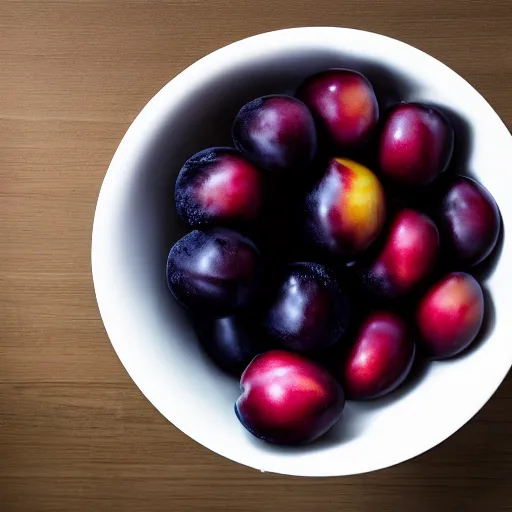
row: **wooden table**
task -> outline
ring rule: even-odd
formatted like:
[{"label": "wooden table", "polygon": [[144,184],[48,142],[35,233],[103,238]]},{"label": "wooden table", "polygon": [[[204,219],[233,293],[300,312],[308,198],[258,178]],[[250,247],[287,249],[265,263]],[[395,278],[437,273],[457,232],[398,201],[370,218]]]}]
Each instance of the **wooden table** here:
[{"label": "wooden table", "polygon": [[210,453],[175,429],[150,405],[124,371],[105,334],[94,297],[89,256],[92,221],[97,195],[110,159],[126,129],[150,97],[183,68],[214,49],[251,34],[285,27],[311,25],[342,25],[384,33],[415,45],[445,62],[474,85],[512,128],[512,12],[509,0],[474,1],[384,0],[350,2],[327,0],[173,0],[165,1],[75,0],[1,0],[0,7],[0,511],[36,511],[284,511],[512,511],[512,379],[508,379],[477,417],[444,444],[415,460],[375,474],[339,479],[299,479],[258,473]]}]

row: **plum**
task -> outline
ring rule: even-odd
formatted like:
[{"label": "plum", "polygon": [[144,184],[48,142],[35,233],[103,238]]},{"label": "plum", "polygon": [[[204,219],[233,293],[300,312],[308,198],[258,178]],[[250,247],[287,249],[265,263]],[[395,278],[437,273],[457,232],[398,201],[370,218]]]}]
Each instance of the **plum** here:
[{"label": "plum", "polygon": [[265,346],[258,324],[258,320],[252,315],[244,311],[226,317],[214,318],[201,316],[195,319],[195,328],[200,342],[205,351],[214,362],[225,372],[239,377],[248,364]]},{"label": "plum", "polygon": [[269,443],[295,445],[310,443],[327,432],[340,418],[345,402],[343,390],[334,377],[320,365],[300,355],[282,350],[273,350],[256,356],[243,373],[240,382],[242,393],[235,405],[235,412],[242,425],[253,435]]},{"label": "plum", "polygon": [[415,354],[415,345],[410,330],[404,320],[394,313],[386,311],[374,311],[365,318],[343,363],[341,371],[341,380],[347,399],[359,400],[377,398],[389,393],[395,389],[405,380],[411,369]]},{"label": "plum", "polygon": [[336,254],[351,257],[364,251],[372,244],[382,230],[386,215],[386,200],[384,191],[377,177],[367,167],[348,159],[334,158],[329,161],[324,173],[307,195],[304,210],[304,229],[306,239],[325,251]]},{"label": "plum", "polygon": [[438,256],[440,243],[438,230],[435,224],[426,214],[410,209],[402,209],[396,213],[383,244],[376,256],[369,264],[363,263],[360,270],[362,281],[366,289],[378,297],[385,298],[395,298],[412,292],[428,278],[434,269]]},{"label": "plum", "polygon": [[337,342],[345,332],[349,321],[350,309],[348,296],[341,288],[332,273],[320,264],[306,262],[290,264],[282,278],[276,294],[273,298],[264,319],[264,330],[271,339],[279,343],[282,347],[300,352],[312,352],[327,348]]},{"label": "plum", "polygon": [[179,217],[188,225],[192,227],[206,227],[214,225],[234,225],[251,223],[259,217],[263,205],[264,195],[264,179],[260,170],[247,160],[235,149],[226,147],[214,147],[202,151],[189,158],[180,171],[175,186],[175,203]]},{"label": "plum", "polygon": [[454,130],[448,118],[438,110],[432,107],[417,103],[401,103],[393,108],[386,119],[380,136],[379,159],[379,164],[382,174],[399,185],[406,186],[415,186],[429,184],[441,173],[445,171],[452,156],[454,144]]},{"label": "plum", "polygon": [[242,107],[235,119],[232,130],[232,135],[235,146],[249,159],[268,170],[276,172],[302,171],[310,166],[316,154],[317,146],[317,135],[314,121],[310,112],[302,102],[290,96],[282,95],[271,95],[255,99]]},{"label": "plum", "polygon": [[461,176],[457,176],[447,180],[443,185],[440,199],[436,208],[435,219],[440,231],[441,243],[449,258],[458,266],[468,268],[481,262],[489,255],[495,246],[498,238],[501,220],[498,207],[493,197],[481,184],[470,178]]},{"label": "plum", "polygon": [[255,300],[258,290],[258,285],[262,274],[260,253],[252,241],[235,231],[224,228],[213,228],[206,231],[195,230],[182,237],[170,250],[167,262],[167,280],[170,291],[181,304],[193,312],[214,316],[226,316],[238,309],[249,306]]},{"label": "plum", "polygon": [[420,336],[419,344],[425,353],[434,359],[443,359],[456,355],[470,345],[479,333],[484,317],[484,297],[481,287],[476,279],[469,274],[462,272],[454,272],[445,276],[430,288],[420,302],[416,314],[417,325]]},{"label": "plum", "polygon": [[365,76],[355,71],[346,69],[331,69],[316,74],[306,79],[297,90],[296,96],[304,102],[312,112],[318,127],[319,135],[329,141],[331,146],[344,150],[357,148],[367,142],[377,125],[379,117],[379,108],[376,96],[371,84]]}]

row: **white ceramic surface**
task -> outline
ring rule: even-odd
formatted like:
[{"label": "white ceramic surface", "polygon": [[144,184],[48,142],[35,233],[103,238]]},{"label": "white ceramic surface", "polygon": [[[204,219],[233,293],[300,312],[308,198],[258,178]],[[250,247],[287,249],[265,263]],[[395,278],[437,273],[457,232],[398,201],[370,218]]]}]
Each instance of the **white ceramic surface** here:
[{"label": "white ceramic surface", "polygon": [[499,204],[506,227],[512,220],[512,138],[503,123],[485,100],[460,76],[432,57],[404,43],[372,33],[339,28],[299,28],[258,35],[227,46],[198,61],[168,83],[143,109],[124,137],[108,169],[97,204],[92,241],[92,269],[98,304],[108,335],[127,372],[152,404],[173,424],[196,441],[229,459],[261,470],[293,475],[314,476],[346,475],[376,470],[405,461],[437,445],[459,429],[487,402],[506,375],[512,363],[512,252],[511,241],[504,237],[501,260],[486,284],[494,305],[495,327],[490,326],[488,339],[457,360],[432,364],[422,378],[387,398],[367,403],[348,403],[341,421],[323,440],[302,449],[272,447],[251,437],[237,421],[232,407],[238,394],[238,384],[220,373],[200,352],[189,324],[167,290],[164,270],[168,249],[185,231],[177,222],[173,202],[174,181],[183,162],[195,152],[206,147],[229,143],[230,125],[238,109],[251,98],[274,92],[292,92],[301,80],[311,73],[331,67],[353,67],[367,74],[378,90],[388,93],[396,89],[403,99],[430,102],[449,108],[461,133],[458,150],[461,169],[472,172],[492,193]]}]

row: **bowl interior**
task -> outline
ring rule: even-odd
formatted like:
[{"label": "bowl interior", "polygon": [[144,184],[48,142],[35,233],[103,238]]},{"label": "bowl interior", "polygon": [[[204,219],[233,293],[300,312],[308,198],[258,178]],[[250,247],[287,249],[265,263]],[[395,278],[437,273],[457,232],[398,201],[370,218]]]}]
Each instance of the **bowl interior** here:
[{"label": "bowl interior", "polygon": [[269,93],[292,93],[301,80],[313,73],[330,67],[348,67],[362,71],[372,82],[383,103],[399,99],[429,102],[446,108],[457,127],[455,168],[478,178],[497,199],[506,226],[512,211],[507,195],[512,168],[512,142],[507,129],[484,99],[458,75],[431,57],[403,43],[371,33],[335,28],[305,28],[274,32],[243,40],[205,57],[176,77],[151,100],[130,128],[116,152],[102,187],[95,217],[92,252],[94,282],[101,314],[114,348],[136,384],[161,413],[186,434],[217,453],[260,470],[297,475],[323,476],[352,474],[378,469],[409,459],[438,444],[467,422],[485,404],[511,367],[510,318],[505,309],[512,302],[510,248],[505,237],[500,242],[501,259],[486,282],[488,317],[482,342],[456,360],[431,364],[402,388],[387,398],[365,403],[348,403],[341,421],[330,433],[313,445],[298,449],[273,447],[255,439],[246,432],[236,418],[232,407],[239,393],[238,382],[222,374],[201,352],[185,315],[168,292],[165,279],[165,264],[170,245],[187,231],[176,219],[173,196],[175,178],[184,161],[197,151],[212,146],[230,144],[230,126],[239,108],[248,100]]}]

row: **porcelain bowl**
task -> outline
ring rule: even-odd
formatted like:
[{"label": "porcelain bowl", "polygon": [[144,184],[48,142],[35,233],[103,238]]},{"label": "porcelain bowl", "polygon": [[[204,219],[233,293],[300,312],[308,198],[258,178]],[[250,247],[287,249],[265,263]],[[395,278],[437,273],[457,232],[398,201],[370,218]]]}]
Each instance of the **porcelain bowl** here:
[{"label": "porcelain bowl", "polygon": [[186,232],[176,217],[173,196],[176,175],[187,158],[203,148],[230,143],[230,126],[241,105],[254,98],[269,93],[291,93],[306,76],[329,67],[348,67],[364,72],[372,82],[380,97],[434,103],[447,110],[457,129],[455,163],[460,171],[475,176],[491,191],[500,207],[505,228],[512,219],[512,139],[505,125],[484,98],[459,75],[432,57],[400,41],[373,33],[341,28],[314,27],[282,30],[258,35],[231,44],[199,60],[170,81],[147,104],[125,134],[111,162],[98,199],[92,239],[92,269],[97,300],[106,331],[124,367],[145,396],[173,424],[192,439],[224,457],[262,471],[305,476],[332,476],[356,474],[381,469],[410,459],[441,443],[469,421],[487,402],[504,379],[512,364],[512,246],[503,234],[500,241],[501,256],[485,281],[487,315],[485,332],[475,347],[457,359],[430,364],[422,374],[386,398],[369,402],[348,402],[340,422],[323,438],[308,447],[284,448],[269,445],[249,435],[234,415],[233,406],[239,394],[239,383],[221,373],[202,353],[187,319],[168,291],[165,276],[166,257],[172,244]]}]

